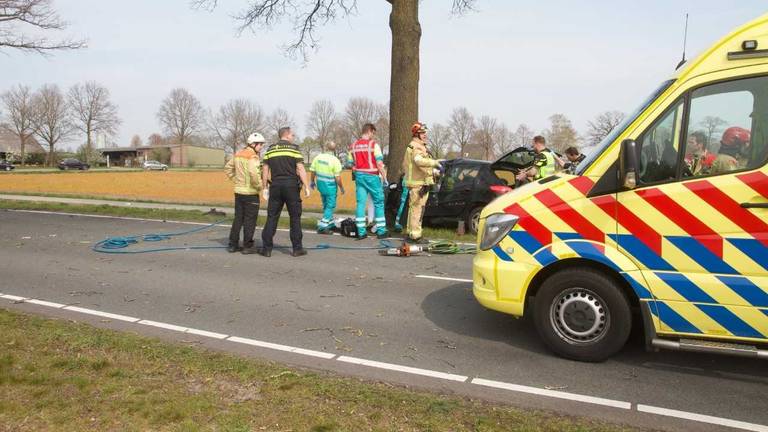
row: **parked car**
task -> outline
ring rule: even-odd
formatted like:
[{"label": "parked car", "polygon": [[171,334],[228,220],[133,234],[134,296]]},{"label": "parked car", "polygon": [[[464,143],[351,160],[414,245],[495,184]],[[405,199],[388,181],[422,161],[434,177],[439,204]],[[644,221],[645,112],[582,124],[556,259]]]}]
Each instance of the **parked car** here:
[{"label": "parked car", "polygon": [[144,161],[142,164],[142,168],[145,170],[156,170],[167,171],[168,167],[166,164],[163,164],[158,161],[152,160],[147,160],[149,161]]},{"label": "parked car", "polygon": [[10,171],[14,169],[15,169],[14,165],[10,162],[6,160],[0,160],[0,170],[6,171]]},{"label": "parked car", "polygon": [[[515,186],[515,175],[522,169],[532,166],[535,156],[534,152],[526,147],[520,147],[504,155],[496,161],[492,162],[461,158],[443,161],[445,172],[432,189],[425,208],[424,217],[425,225],[447,222],[464,221],[467,231],[473,234],[477,232],[480,214],[483,208],[497,197],[511,191]],[[385,207],[388,222],[393,225],[400,202],[402,190],[402,182],[390,185]],[[400,221],[401,225],[406,226],[407,216],[407,206]]]},{"label": "parked car", "polygon": [[86,170],[90,168],[90,165],[82,162],[77,159],[71,158],[66,158],[59,162],[58,167],[61,170],[72,170],[70,169]]}]

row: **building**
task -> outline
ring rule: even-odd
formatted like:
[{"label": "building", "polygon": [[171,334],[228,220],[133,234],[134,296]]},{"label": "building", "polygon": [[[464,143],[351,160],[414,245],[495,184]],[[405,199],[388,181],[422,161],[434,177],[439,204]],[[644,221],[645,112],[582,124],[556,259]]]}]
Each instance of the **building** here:
[{"label": "building", "polygon": [[[11,159],[11,160],[20,158],[21,150],[19,137],[14,133],[9,131],[2,127],[0,127],[0,159]],[[33,136],[27,138],[25,148],[25,152],[27,155],[38,154],[46,154],[45,150]]]},{"label": "building", "polygon": [[140,167],[143,162],[149,160],[157,160],[172,167],[222,167],[225,163],[225,151],[221,149],[185,144],[169,144],[157,146],[127,147],[118,147],[104,148],[99,150],[107,161],[108,166],[133,167]]}]

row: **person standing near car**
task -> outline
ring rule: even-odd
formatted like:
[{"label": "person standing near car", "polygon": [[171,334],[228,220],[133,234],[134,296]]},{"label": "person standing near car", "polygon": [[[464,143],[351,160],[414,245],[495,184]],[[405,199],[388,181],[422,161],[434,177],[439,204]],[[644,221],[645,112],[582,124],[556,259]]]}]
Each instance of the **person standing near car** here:
[{"label": "person standing near car", "polygon": [[[265,141],[263,136],[259,133],[252,133],[247,139],[247,145],[244,149],[234,154],[232,158],[225,164],[225,172],[228,178],[234,182],[235,206],[234,218],[230,232],[227,251],[231,253],[240,251],[244,254],[251,254],[256,252],[253,239],[259,211],[259,198],[262,188],[262,182],[261,163],[259,158],[260,152]],[[239,246],[240,232],[242,228],[243,234],[243,247]]]},{"label": "person standing near car", "polygon": [[533,138],[533,150],[535,154],[534,165],[526,170],[522,170],[516,177],[519,182],[526,183],[550,176],[554,174],[556,169],[557,165],[563,166],[564,164],[551,150],[546,147],[546,141],[543,136],[538,135]]},{"label": "person standing near car", "polygon": [[443,168],[439,162],[431,158],[426,148],[427,130],[426,124],[417,121],[411,128],[413,137],[406,150],[403,162],[403,170],[405,174],[404,183],[409,192],[409,212],[407,228],[407,242],[422,244],[428,243],[422,236],[422,219],[425,205],[428,199],[430,189],[434,184],[434,170]]},{"label": "person standing near car", "polygon": [[337,191],[341,191],[342,196],[345,192],[340,176],[342,171],[342,166],[340,161],[334,154],[337,145],[332,141],[325,143],[325,152],[318,155],[313,159],[309,169],[311,173],[311,189],[317,187],[322,199],[323,211],[323,215],[317,224],[317,232],[321,234],[330,234],[335,225],[333,219],[333,213],[336,207],[337,195]]},{"label": "person standing near car", "polygon": [[366,205],[369,194],[372,199],[374,207],[374,219],[377,238],[387,238],[386,222],[384,210],[384,185],[382,181],[387,175],[380,146],[375,140],[376,127],[370,123],[363,125],[361,138],[352,144],[346,160],[352,167],[355,178],[356,200],[356,226],[359,240],[367,237],[366,220]]},{"label": "person standing near car", "polygon": [[268,215],[262,235],[262,247],[258,253],[265,257],[270,257],[273,247],[273,240],[283,206],[287,207],[290,219],[290,237],[293,249],[291,255],[295,257],[307,255],[307,251],[302,246],[303,234],[301,228],[301,216],[302,210],[301,189],[303,188],[306,197],[310,196],[310,187],[303,161],[303,156],[298,146],[293,143],[294,135],[290,127],[281,127],[278,132],[279,141],[269,147],[264,156],[264,163],[261,182],[269,187],[263,191],[264,197],[268,202]]}]

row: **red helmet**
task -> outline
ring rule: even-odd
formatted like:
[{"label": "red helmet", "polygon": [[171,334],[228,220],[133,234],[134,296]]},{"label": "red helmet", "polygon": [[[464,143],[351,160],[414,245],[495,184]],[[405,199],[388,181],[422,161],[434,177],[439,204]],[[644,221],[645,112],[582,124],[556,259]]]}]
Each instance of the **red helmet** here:
[{"label": "red helmet", "polygon": [[749,143],[751,135],[751,133],[749,130],[739,127],[730,127],[724,131],[721,141],[721,145],[728,147],[734,147]]},{"label": "red helmet", "polygon": [[421,133],[426,133],[428,129],[426,124],[421,122],[417,122],[412,126],[411,131],[412,129],[412,134],[414,137],[418,137]]}]

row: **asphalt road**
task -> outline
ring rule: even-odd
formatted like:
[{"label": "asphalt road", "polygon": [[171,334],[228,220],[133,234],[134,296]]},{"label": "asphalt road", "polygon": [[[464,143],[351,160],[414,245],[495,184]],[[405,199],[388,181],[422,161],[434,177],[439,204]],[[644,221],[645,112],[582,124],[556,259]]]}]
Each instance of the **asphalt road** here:
[{"label": "asphalt road", "polygon": [[[400,258],[378,256],[375,251],[319,250],[298,259],[276,250],[271,259],[212,250],[130,255],[108,255],[91,252],[92,244],[108,236],[188,229],[190,225],[25,212],[0,211],[0,293],[39,299],[329,353],[545,389],[631,402],[634,410],[621,410],[461,384],[455,385],[422,378],[384,374],[371,369],[287,357],[288,362],[363,376],[407,383],[518,404],[604,418],[664,430],[721,430],[718,426],[637,412],[634,408],[641,404],[747,422],[755,426],[768,425],[768,368],[764,361],[677,352],[645,353],[640,332],[635,332],[626,348],[613,359],[596,365],[555,358],[542,344],[528,320],[520,320],[483,309],[472,297],[470,282],[418,278],[417,275],[471,279],[471,255]],[[218,228],[169,241],[168,245],[225,245],[227,228]],[[343,238],[305,234],[306,247],[323,242],[343,246],[374,246],[376,241],[358,242]],[[257,354],[269,358],[287,359],[282,353],[275,357],[266,349]],[[277,244],[288,244],[287,232],[278,233]],[[2,307],[23,307],[3,300]],[[45,308],[30,309],[47,314]]]}]

